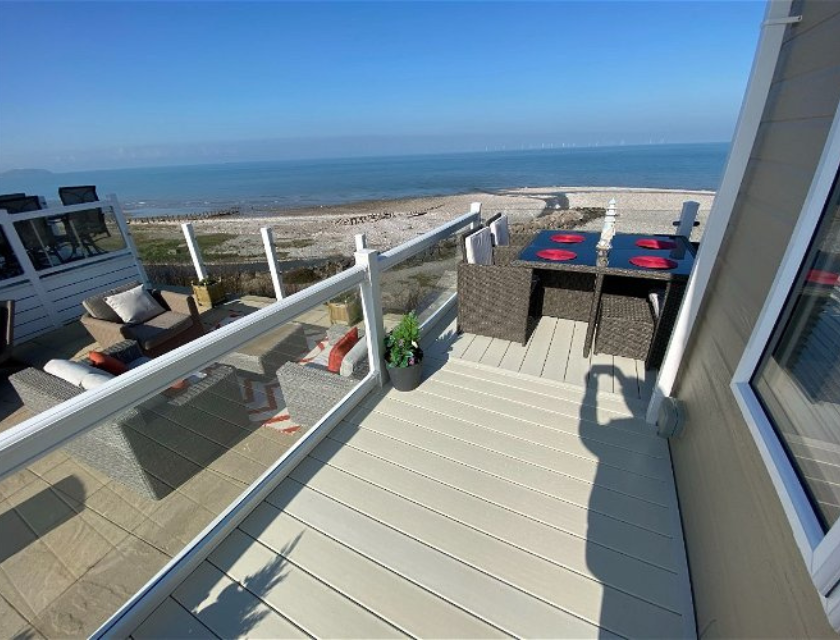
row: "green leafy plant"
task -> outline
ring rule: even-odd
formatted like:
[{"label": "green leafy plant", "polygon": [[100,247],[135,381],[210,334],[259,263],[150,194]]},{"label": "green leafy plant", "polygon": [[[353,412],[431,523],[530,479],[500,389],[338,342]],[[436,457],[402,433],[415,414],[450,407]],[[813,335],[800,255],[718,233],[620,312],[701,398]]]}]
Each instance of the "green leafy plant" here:
[{"label": "green leafy plant", "polygon": [[423,353],[419,346],[419,325],[416,315],[413,311],[403,317],[398,325],[385,337],[386,365],[392,368],[405,368],[419,363],[423,357]]},{"label": "green leafy plant", "polygon": [[193,283],[198,286],[210,286],[220,281],[213,277],[208,277],[198,280],[194,280]]}]

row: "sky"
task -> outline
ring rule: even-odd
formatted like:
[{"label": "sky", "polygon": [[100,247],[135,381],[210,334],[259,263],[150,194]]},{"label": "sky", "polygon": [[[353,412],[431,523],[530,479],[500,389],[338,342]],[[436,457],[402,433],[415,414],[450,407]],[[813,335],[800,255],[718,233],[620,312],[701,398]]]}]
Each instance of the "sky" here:
[{"label": "sky", "polygon": [[59,171],[258,160],[483,150],[538,145],[730,141],[755,52],[764,2],[309,2],[0,2],[0,169],[35,168]]}]

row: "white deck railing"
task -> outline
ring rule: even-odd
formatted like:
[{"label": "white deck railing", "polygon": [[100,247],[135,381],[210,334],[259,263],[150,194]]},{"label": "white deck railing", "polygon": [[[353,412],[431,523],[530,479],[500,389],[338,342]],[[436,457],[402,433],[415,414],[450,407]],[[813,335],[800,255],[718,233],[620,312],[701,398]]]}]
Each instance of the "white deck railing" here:
[{"label": "white deck railing", "polygon": [[[472,212],[381,255],[359,242],[355,266],[170,352],[95,389],[87,391],[0,434],[0,478],[19,470],[106,420],[140,403],[248,342],[314,308],[356,285],[361,289],[371,372],[233,503],[209,525],[97,632],[97,636],[129,633],[139,611],[148,611],[160,601],[153,593],[164,593],[197,565],[223,537],[243,519],[318,442],[370,392],[385,381],[384,364],[381,357],[384,334],[380,280],[381,271],[395,266],[480,220],[480,207],[475,207]],[[454,295],[422,324],[426,330],[448,311],[456,299]],[[32,214],[55,215],[55,210],[46,210]],[[88,209],[90,204],[61,209]],[[21,214],[16,220],[27,219],[31,214]]]},{"label": "white deck railing", "polygon": [[[77,317],[81,301],[96,291],[107,289],[132,280],[146,281],[146,276],[117,197],[111,194],[106,200],[69,206],[62,206],[11,214],[0,208],[0,229],[19,269],[21,274],[0,279],[0,298],[16,300],[15,333],[18,343],[63,325]],[[96,241],[89,238],[75,216],[96,208],[112,217],[116,226],[110,230],[120,235],[124,246],[110,250],[91,251],[91,245],[96,245]],[[54,225],[63,225],[64,231],[59,248],[50,243],[57,238],[42,237],[42,233],[34,225],[28,230],[26,223],[35,220],[46,220],[45,228],[51,235]],[[40,253],[50,266],[37,267],[32,256]],[[10,255],[3,255],[3,267],[8,270]],[[69,255],[62,256],[60,251],[69,249]],[[29,232],[23,236],[20,232],[21,228]],[[29,235],[30,247],[24,242]]]}]

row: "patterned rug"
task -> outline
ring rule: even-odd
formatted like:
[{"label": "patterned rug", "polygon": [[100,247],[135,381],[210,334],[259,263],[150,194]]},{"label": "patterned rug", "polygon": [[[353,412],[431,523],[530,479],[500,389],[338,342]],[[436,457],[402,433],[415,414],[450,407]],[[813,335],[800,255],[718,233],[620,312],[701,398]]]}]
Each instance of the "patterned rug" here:
[{"label": "patterned rug", "polygon": [[[276,379],[266,381],[248,375],[247,372],[237,371],[237,379],[241,396],[247,406],[250,421],[266,428],[270,428],[285,434],[295,434],[301,430],[301,426],[293,422],[286,406],[279,383]],[[308,326],[304,329],[309,350],[323,350],[326,345],[323,329]],[[206,331],[213,331],[229,324],[246,315],[238,311],[233,310],[214,324],[204,323]],[[301,358],[301,362],[307,361]]]},{"label": "patterned rug", "polygon": [[286,434],[294,434],[302,428],[292,421],[280,388],[279,382],[275,381],[264,382],[247,377],[239,373],[237,379],[241,395],[246,403],[250,420],[264,427],[273,429]]}]

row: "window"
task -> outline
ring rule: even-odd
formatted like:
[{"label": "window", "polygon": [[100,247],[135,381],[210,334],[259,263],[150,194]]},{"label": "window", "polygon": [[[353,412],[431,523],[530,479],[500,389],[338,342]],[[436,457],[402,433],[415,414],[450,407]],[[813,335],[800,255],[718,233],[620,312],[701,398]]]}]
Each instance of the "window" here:
[{"label": "window", "polygon": [[731,386],[777,492],[808,571],[821,598],[827,617],[835,629],[840,630],[840,571],[840,112],[838,108],[823,154],[777,275],[732,381]]},{"label": "window", "polygon": [[813,241],[782,314],[751,383],[792,463],[822,526],[827,531],[840,517],[840,285],[840,186],[836,180]]}]

